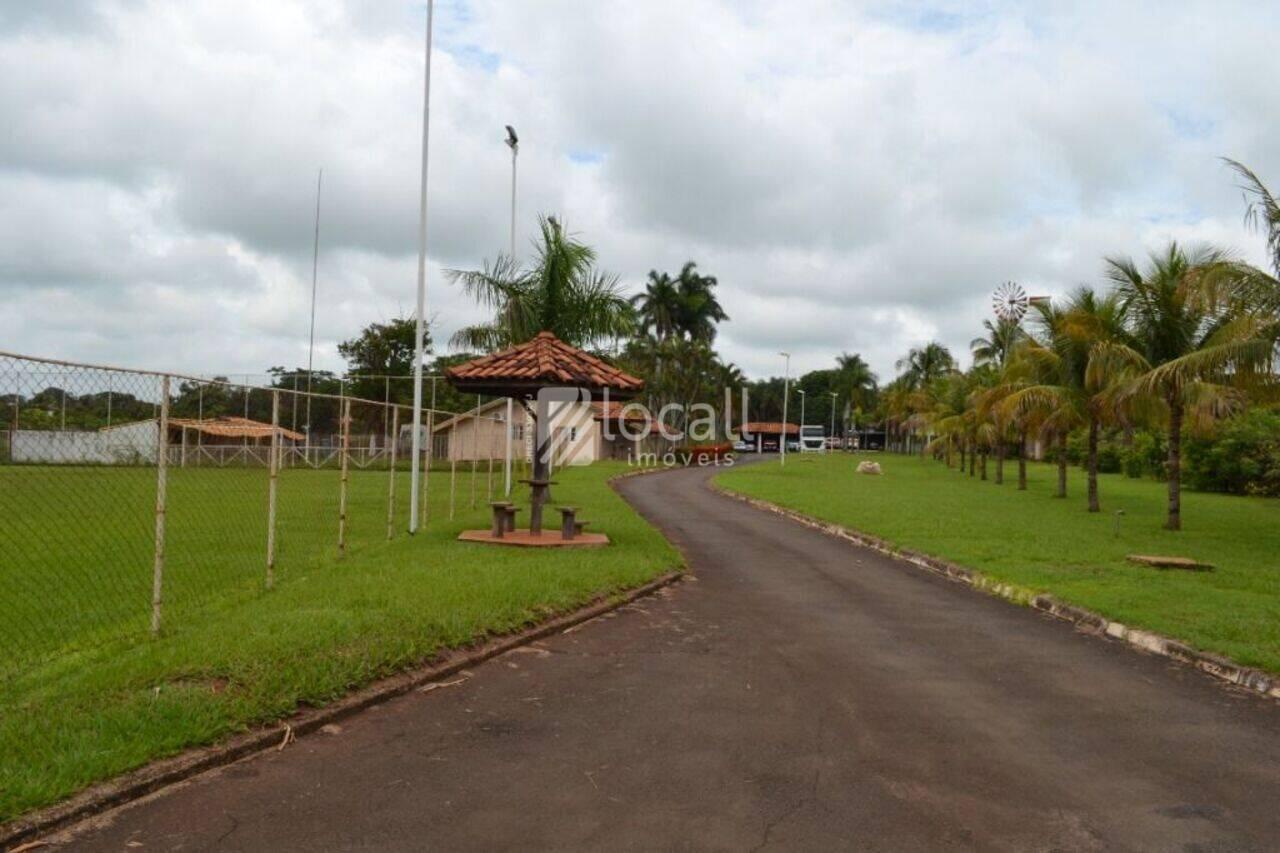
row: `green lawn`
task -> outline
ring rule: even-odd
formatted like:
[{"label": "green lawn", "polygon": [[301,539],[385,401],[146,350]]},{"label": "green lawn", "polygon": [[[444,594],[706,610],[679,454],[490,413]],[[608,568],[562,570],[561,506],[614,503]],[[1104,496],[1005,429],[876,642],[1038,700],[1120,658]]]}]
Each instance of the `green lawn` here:
[{"label": "green lawn", "polygon": [[[1052,498],[1057,470],[1050,465],[1032,464],[1027,492],[1016,490],[1016,463],[1007,466],[1004,486],[978,480],[934,461],[891,454],[833,454],[828,456],[790,457],[784,469],[775,462],[737,468],[720,475],[717,481],[728,489],[778,503],[921,552],[977,569],[991,577],[1094,610],[1122,623],[1164,633],[1245,664],[1280,673],[1280,500],[1183,492],[1183,532],[1163,531],[1167,492],[1165,484],[1115,475],[1100,476],[1101,514],[1085,512],[1083,472],[1072,469],[1067,500]],[[1126,563],[1125,555],[1133,553],[1182,555],[1213,563],[1218,568],[1210,573],[1153,570]],[[856,475],[854,468],[865,457],[881,463],[884,476]],[[1116,536],[1116,510],[1124,511]]]},{"label": "green lawn", "polygon": [[[386,542],[386,471],[352,473],[348,554],[337,560],[337,472],[289,470],[281,479],[279,560],[275,590],[263,590],[266,486],[262,470],[178,471],[171,480],[164,633],[158,641],[147,638],[154,470],[0,467],[0,543],[0,622],[11,643],[0,676],[0,821],[59,799],[94,781],[294,711],[302,703],[320,705],[362,684],[493,632],[505,632],[602,595],[638,585],[682,563],[677,553],[606,485],[607,478],[626,469],[620,463],[557,471],[556,500],[585,507],[583,515],[614,541],[609,548],[571,551],[530,551],[456,542],[458,531],[487,525],[486,471],[477,477],[477,510],[470,510],[470,466],[459,468],[456,519],[448,521],[448,473],[433,472],[427,530],[409,538],[398,523],[395,540]],[[397,485],[403,500],[409,479],[402,473]]]}]

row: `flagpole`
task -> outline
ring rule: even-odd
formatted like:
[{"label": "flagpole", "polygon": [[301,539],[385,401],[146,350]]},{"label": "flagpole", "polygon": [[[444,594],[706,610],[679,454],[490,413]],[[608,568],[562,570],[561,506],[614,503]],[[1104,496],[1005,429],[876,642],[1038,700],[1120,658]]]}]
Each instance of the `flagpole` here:
[{"label": "flagpole", "polygon": [[419,508],[419,482],[421,474],[422,440],[421,429],[423,362],[425,345],[425,315],[428,153],[431,53],[434,0],[427,0],[427,11],[422,136],[422,155],[420,179],[420,203],[419,244],[415,325],[416,335],[414,369],[413,417],[409,531],[414,534],[418,530]]}]

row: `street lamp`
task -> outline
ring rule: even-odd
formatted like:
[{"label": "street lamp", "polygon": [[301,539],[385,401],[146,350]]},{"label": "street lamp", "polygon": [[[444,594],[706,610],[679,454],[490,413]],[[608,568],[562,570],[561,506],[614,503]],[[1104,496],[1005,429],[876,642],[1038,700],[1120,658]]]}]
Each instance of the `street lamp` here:
[{"label": "street lamp", "polygon": [[786,352],[779,352],[779,355],[783,356],[785,360],[784,379],[784,399],[783,418],[780,441],[780,465],[785,466],[786,450],[786,431],[788,414],[789,384],[789,369],[790,353]]},{"label": "street lamp", "polygon": [[516,191],[517,187],[516,178],[517,157],[519,146],[518,137],[512,125],[505,125],[507,133],[507,138],[504,142],[510,147],[512,154],[511,212],[510,237],[510,257],[513,264],[515,260],[516,201]]},{"label": "street lamp", "polygon": [[804,389],[798,389],[798,393],[801,397],[801,404],[802,406],[800,418],[800,429],[798,445],[801,453],[805,452],[804,435],[803,431],[805,422],[805,413],[806,393]]},{"label": "street lamp", "polygon": [[[510,148],[512,153],[510,243],[510,259],[513,270],[515,265],[516,201],[516,192],[517,188],[516,175],[517,157],[519,145],[518,137],[513,127],[509,123],[506,127],[507,135],[506,143]],[[513,399],[508,396],[506,411],[506,436],[504,460],[504,495],[509,498],[512,491],[512,462],[511,445],[513,434],[513,422],[514,412]]]},{"label": "street lamp", "polygon": [[838,396],[838,392],[827,392],[832,399],[831,408],[831,418],[830,437],[834,439],[835,435],[834,427],[835,421],[836,404]]}]

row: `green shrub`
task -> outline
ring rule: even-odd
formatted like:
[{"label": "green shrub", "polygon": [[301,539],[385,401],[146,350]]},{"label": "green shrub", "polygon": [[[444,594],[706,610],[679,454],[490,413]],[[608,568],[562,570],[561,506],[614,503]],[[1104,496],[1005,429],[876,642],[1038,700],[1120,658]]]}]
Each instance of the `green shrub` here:
[{"label": "green shrub", "polygon": [[1213,439],[1192,439],[1186,443],[1184,457],[1184,476],[1189,487],[1200,490],[1256,495],[1280,496],[1280,412],[1264,409],[1253,409],[1222,424]]},{"label": "green shrub", "polygon": [[1163,437],[1150,432],[1139,431],[1134,434],[1130,447],[1121,451],[1121,467],[1125,474],[1131,478],[1152,477],[1164,479],[1167,453]]},{"label": "green shrub", "polygon": [[1118,473],[1121,469],[1123,448],[1115,438],[1110,438],[1105,443],[1100,445],[1098,455],[1098,471],[1102,473]]}]

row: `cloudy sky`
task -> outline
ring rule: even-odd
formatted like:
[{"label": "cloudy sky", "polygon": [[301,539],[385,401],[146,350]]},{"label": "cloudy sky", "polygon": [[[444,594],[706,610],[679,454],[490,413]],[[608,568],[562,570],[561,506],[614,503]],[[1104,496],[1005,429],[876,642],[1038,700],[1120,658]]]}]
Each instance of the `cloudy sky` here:
[{"label": "cloudy sky", "polygon": [[[1218,156],[1238,157],[1280,190],[1279,5],[1255,2],[874,2],[722,0],[442,0],[437,4],[431,128],[428,301],[437,340],[481,315],[439,275],[442,268],[474,266],[507,246],[510,163],[502,126],[511,122],[521,132],[519,248],[526,250],[539,211],[558,213],[633,290],[651,268],[673,270],[689,258],[719,278],[730,321],[722,330],[722,350],[753,377],[782,371],[777,350],[791,350],[799,369],[825,367],[839,350],[859,351],[886,377],[904,350],[934,337],[962,353],[990,311],[989,294],[1000,281],[1014,278],[1035,296],[1098,280],[1102,255],[1143,253],[1170,238],[1218,241],[1261,263],[1262,239],[1243,228],[1241,194]],[[335,345],[369,322],[412,312],[415,281],[424,4],[421,0],[188,0],[150,3],[127,0],[0,1],[0,350],[201,373],[241,373],[306,363],[315,175],[323,167],[317,366],[341,368]]]}]

